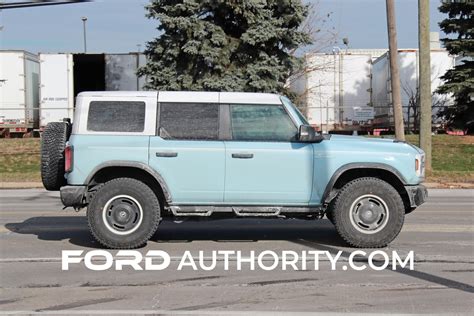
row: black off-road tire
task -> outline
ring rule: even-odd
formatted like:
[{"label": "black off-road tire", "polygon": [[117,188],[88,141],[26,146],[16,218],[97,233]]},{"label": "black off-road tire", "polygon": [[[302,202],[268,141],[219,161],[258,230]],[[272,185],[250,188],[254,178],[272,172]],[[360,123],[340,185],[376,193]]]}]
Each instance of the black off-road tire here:
[{"label": "black off-road tire", "polygon": [[[340,191],[334,200],[333,217],[335,227],[339,235],[351,246],[361,248],[376,248],[385,247],[397,237],[403,226],[405,211],[403,202],[398,192],[388,183],[377,178],[367,177],[354,180],[346,184]],[[352,214],[351,206],[360,198],[365,195],[371,195],[379,197],[386,205],[388,209],[388,214],[385,226],[379,231],[371,233],[362,232],[357,228],[354,220],[351,220]]]},{"label": "black off-road tire", "polygon": [[[115,249],[132,249],[140,247],[146,244],[147,242],[157,230],[160,220],[160,204],[154,192],[144,183],[134,179],[128,178],[118,178],[107,182],[99,187],[97,191],[93,196],[88,206],[87,213],[89,227],[92,234],[100,244],[108,248]],[[142,208],[142,219],[135,231],[125,235],[120,235],[115,233],[109,228],[104,220],[104,215],[106,204],[118,196],[128,196],[136,200]]]},{"label": "black off-road tire", "polygon": [[47,124],[42,136],[41,143],[41,174],[42,182],[45,188],[50,191],[57,191],[66,184],[66,180],[64,176],[65,172],[65,163],[64,150],[71,131],[71,125],[64,122],[52,122]]}]

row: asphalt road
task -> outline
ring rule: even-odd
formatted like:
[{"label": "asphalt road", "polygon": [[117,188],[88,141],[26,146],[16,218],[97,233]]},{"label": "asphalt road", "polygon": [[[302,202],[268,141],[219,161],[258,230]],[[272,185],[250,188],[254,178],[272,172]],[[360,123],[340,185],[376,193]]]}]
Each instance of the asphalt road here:
[{"label": "asphalt road", "polygon": [[[202,221],[162,222],[159,231],[145,247],[139,250],[143,255],[149,250],[164,250],[171,255],[171,266],[163,271],[136,271],[127,267],[122,271],[90,271],[82,264],[71,265],[68,271],[61,271],[61,250],[91,250],[100,248],[90,235],[84,214],[62,209],[57,194],[38,190],[1,190],[0,195],[0,311],[41,311],[48,313],[107,311],[111,313],[140,311],[150,313],[169,311],[188,314],[214,310],[218,315],[230,311],[274,311],[380,313],[474,313],[474,190],[431,190],[428,202],[406,218],[404,227],[399,237],[384,251],[390,254],[395,249],[402,256],[412,250],[415,254],[415,269],[345,271],[341,268],[354,249],[348,248],[337,235],[332,225],[326,220],[314,221],[263,219],[247,219]],[[270,272],[259,269],[251,272],[244,263],[242,271],[237,271],[235,259],[231,260],[229,271],[225,271],[221,260],[213,271],[185,269],[177,271],[179,261],[186,249],[197,255],[201,249],[209,257],[212,250],[241,250],[243,254],[271,250],[279,253],[283,250],[324,250],[333,254],[343,251],[337,271],[330,271],[330,261],[322,260],[318,270],[299,271],[276,269]]]}]

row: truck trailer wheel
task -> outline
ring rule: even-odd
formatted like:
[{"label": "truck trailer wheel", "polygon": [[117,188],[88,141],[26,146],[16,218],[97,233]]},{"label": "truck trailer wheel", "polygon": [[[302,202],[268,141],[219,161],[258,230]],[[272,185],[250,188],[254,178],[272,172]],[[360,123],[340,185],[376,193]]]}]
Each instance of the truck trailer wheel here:
[{"label": "truck trailer wheel", "polygon": [[154,192],[144,183],[134,179],[128,178],[118,178],[109,181],[102,185],[93,196],[88,207],[87,214],[89,226],[91,232],[97,241],[107,248],[118,249],[131,249],[143,246],[156,231],[160,220],[160,207],[159,202]]},{"label": "truck trailer wheel", "polygon": [[377,178],[367,177],[354,180],[346,184],[341,190],[334,200],[333,218],[336,229],[340,236],[351,246],[363,248],[371,248],[384,247],[396,238],[403,226],[405,211],[403,202],[399,194],[391,185],[384,181]]},{"label": "truck trailer wheel", "polygon": [[66,180],[64,176],[65,172],[65,163],[64,150],[71,131],[70,124],[63,122],[53,122],[48,123],[42,135],[41,144],[41,176],[44,187],[50,191],[56,191],[60,189],[60,187],[66,184]]}]

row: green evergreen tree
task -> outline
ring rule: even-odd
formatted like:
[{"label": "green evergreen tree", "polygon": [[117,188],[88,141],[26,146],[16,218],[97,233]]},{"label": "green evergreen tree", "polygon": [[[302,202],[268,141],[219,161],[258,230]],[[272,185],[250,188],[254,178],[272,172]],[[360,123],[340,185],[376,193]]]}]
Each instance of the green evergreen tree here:
[{"label": "green evergreen tree", "polygon": [[438,88],[437,92],[444,94],[452,93],[455,101],[454,105],[440,112],[439,115],[445,117],[450,126],[463,129],[470,125],[474,125],[474,19],[473,15],[474,11],[474,1],[467,0],[463,1],[443,1],[439,9],[442,12],[448,14],[448,18],[439,23],[440,27],[446,34],[454,36],[442,40],[447,50],[454,55],[458,55],[462,58],[460,63],[441,77],[444,81],[444,84]]},{"label": "green evergreen tree", "polygon": [[150,89],[163,90],[277,92],[284,92],[284,85],[289,76],[300,64],[301,60],[292,54],[297,48],[310,43],[309,35],[299,29],[308,12],[308,6],[304,5],[298,0],[239,0],[230,1],[220,0],[153,0],[147,7],[148,12],[147,17],[158,20],[160,24],[158,29],[161,33],[159,37],[147,43],[145,53],[148,58],[147,64],[138,71],[139,75],[147,77],[149,82],[146,88]]}]

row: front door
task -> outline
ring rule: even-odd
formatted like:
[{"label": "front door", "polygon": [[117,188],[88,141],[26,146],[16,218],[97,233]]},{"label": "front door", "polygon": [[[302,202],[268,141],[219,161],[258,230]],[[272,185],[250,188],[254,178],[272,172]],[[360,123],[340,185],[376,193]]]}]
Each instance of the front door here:
[{"label": "front door", "polygon": [[225,167],[225,153],[224,142],[219,140],[219,105],[215,103],[159,103],[158,135],[150,138],[149,157],[149,165],[161,174],[170,190],[173,204],[219,204],[223,203]]},{"label": "front door", "polygon": [[226,204],[277,205],[307,205],[311,196],[313,176],[313,144],[297,142],[298,127],[292,120],[282,105],[229,105],[231,136],[232,140],[226,141],[225,190],[224,200]]}]

